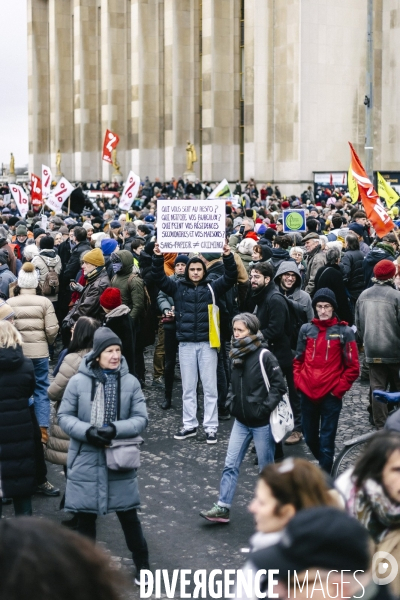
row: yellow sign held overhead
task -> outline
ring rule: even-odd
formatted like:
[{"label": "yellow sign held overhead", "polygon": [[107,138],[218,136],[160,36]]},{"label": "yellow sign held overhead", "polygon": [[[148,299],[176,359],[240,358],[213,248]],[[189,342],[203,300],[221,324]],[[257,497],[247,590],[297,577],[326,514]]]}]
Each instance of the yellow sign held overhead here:
[{"label": "yellow sign held overhead", "polygon": [[384,199],[389,210],[400,198],[395,189],[392,188],[388,182],[384,178],[378,171],[377,176],[377,189],[379,196]]},{"label": "yellow sign held overhead", "polygon": [[353,175],[352,170],[350,165],[348,172],[348,189],[351,197],[351,201],[353,205],[354,204],[358,201],[359,197],[359,193],[358,186],[357,182]]}]

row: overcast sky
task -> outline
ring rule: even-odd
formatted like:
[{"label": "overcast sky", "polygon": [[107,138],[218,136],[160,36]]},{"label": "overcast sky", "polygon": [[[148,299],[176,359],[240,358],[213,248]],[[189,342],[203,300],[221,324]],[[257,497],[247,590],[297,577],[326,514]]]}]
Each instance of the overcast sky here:
[{"label": "overcast sky", "polygon": [[14,152],[16,166],[21,167],[28,163],[28,113],[27,72],[27,0],[0,0],[0,20],[1,24],[0,45],[0,75],[2,83],[0,95],[0,162],[9,163],[10,153]]}]

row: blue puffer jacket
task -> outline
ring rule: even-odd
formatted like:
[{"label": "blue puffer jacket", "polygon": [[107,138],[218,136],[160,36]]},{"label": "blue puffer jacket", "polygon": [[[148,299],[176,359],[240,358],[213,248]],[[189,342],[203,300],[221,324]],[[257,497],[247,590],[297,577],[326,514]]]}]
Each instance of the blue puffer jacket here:
[{"label": "blue puffer jacket", "polygon": [[213,280],[206,277],[206,270],[204,266],[204,278],[196,285],[188,279],[188,267],[193,262],[198,262],[199,258],[194,258],[189,261],[185,271],[185,278],[176,281],[166,276],[164,270],[164,261],[163,256],[153,255],[152,272],[152,278],[160,289],[168,295],[174,298],[176,321],[176,333],[178,342],[209,342],[208,304],[212,304],[212,296],[208,284],[212,287],[216,300],[234,286],[237,280],[237,269],[233,254],[223,257],[225,272],[221,277]]},{"label": "blue puffer jacket", "polygon": [[[103,514],[115,511],[126,511],[140,506],[140,502],[136,469],[125,471],[114,471],[107,469],[105,450],[87,443],[86,432],[90,426],[92,403],[96,387],[96,378],[90,366],[91,352],[81,362],[78,373],[71,378],[64,393],[58,415],[60,428],[71,437],[67,461],[68,474],[66,491],[65,510],[73,512],[85,512]],[[131,438],[141,434],[148,422],[145,400],[138,380],[129,372],[126,360],[122,357],[119,383],[120,405],[120,419],[114,422],[117,432],[116,439]]]}]

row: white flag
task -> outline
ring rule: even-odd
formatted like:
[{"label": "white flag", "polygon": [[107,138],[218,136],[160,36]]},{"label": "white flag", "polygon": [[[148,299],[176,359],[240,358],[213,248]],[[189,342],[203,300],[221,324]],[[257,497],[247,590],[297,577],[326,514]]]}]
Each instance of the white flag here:
[{"label": "white flag", "polygon": [[119,208],[125,210],[129,209],[138,192],[140,184],[140,177],[131,171],[130,172],[127,180],[121,197],[119,203]]},{"label": "white flag", "polygon": [[24,218],[29,209],[29,202],[28,197],[25,191],[21,186],[14,184],[9,184],[9,188],[16,203],[19,211],[22,217]]},{"label": "white flag", "polygon": [[57,214],[62,213],[62,207],[63,203],[67,200],[70,195],[75,188],[65,177],[62,177],[56,186],[45,201],[45,204],[53,211]]},{"label": "white flag", "polygon": [[45,165],[42,164],[42,198],[44,199],[48,197],[50,193],[51,189],[52,175],[50,168]]},{"label": "white flag", "polygon": [[208,199],[214,199],[227,197],[231,197],[231,192],[228,181],[225,178],[211,193],[208,197]]}]

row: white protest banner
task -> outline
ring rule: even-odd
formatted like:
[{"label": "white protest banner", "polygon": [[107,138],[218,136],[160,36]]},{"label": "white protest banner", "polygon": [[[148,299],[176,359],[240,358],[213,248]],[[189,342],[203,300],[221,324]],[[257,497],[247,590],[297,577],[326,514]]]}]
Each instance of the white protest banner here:
[{"label": "white protest banner", "polygon": [[159,200],[157,202],[157,241],[162,252],[222,252],[226,237],[225,226],[225,200]]},{"label": "white protest banner", "polygon": [[45,165],[42,164],[42,197],[43,199],[48,197],[50,193],[51,189],[52,175],[50,168]]},{"label": "white protest banner", "polygon": [[131,170],[126,182],[122,195],[119,202],[119,208],[124,210],[128,210],[130,208],[133,201],[136,197],[140,184],[140,177]]},{"label": "white protest banner", "polygon": [[11,201],[11,194],[9,193],[10,194],[6,194],[3,196],[4,204],[6,207]]},{"label": "white protest banner", "polygon": [[225,197],[229,197],[231,196],[231,192],[228,181],[225,178],[212,192],[208,197],[208,199],[213,199]]},{"label": "white protest banner", "polygon": [[25,216],[29,209],[29,202],[28,197],[25,191],[21,186],[14,184],[9,184],[9,188],[12,195],[16,203],[18,209],[22,217],[26,217]]},{"label": "white protest banner", "polygon": [[57,214],[62,213],[62,207],[63,203],[67,200],[70,195],[75,188],[65,177],[62,177],[56,186],[48,197],[45,202],[48,207]]},{"label": "white protest banner", "polygon": [[44,213],[43,213],[41,217],[41,228],[45,231],[47,230],[48,218]]}]

